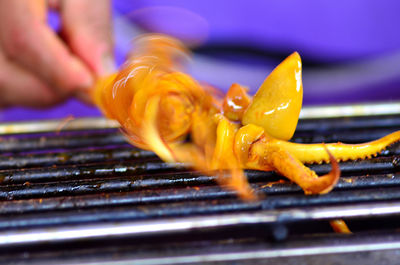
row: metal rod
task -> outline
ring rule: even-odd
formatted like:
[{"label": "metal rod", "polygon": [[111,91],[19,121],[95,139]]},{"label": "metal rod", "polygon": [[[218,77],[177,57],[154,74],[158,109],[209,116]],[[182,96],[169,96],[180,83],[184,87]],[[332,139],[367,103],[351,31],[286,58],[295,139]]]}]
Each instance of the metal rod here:
[{"label": "metal rod", "polygon": [[302,109],[300,114],[300,118],[305,119],[313,119],[318,118],[320,119],[327,118],[343,117],[366,116],[389,115],[400,114],[400,102],[392,102],[390,103],[362,104],[346,105],[319,106],[313,107],[306,107]]},{"label": "metal rod", "polygon": [[185,232],[190,233],[207,229],[219,229],[249,225],[265,225],[283,221],[288,222],[297,222],[313,220],[316,221],[342,218],[373,217],[383,216],[391,214],[400,215],[400,202],[390,202],[388,203],[378,203],[363,205],[354,205],[323,207],[325,208],[318,207],[306,209],[290,209],[267,211],[262,211],[251,213],[213,215],[197,217],[170,218],[164,219],[140,221],[134,222],[100,223],[89,225],[64,226],[44,229],[40,228],[17,230],[12,230],[0,232],[0,247],[27,244],[49,243],[82,240],[106,239],[121,237],[142,237],[156,235],[163,235],[181,233]]},{"label": "metal rod", "polygon": [[[36,121],[20,122],[4,123],[0,124],[0,134],[9,134],[32,133],[38,133],[43,132],[56,131],[64,121],[62,120],[46,120]],[[112,120],[107,119],[100,117],[102,118],[80,118],[74,119],[65,124],[62,129],[63,131],[70,130],[98,129],[111,128],[118,128],[119,126],[117,122]]]},{"label": "metal rod", "polygon": [[[321,263],[329,261],[344,261],[344,264],[351,260],[355,260],[360,261],[360,253],[376,251],[387,251],[400,249],[400,238],[379,238],[374,237],[375,241],[366,240],[360,241],[342,239],[340,244],[330,243],[322,245],[317,242],[308,242],[306,246],[282,247],[275,247],[271,248],[265,247],[253,249],[237,249],[226,251],[211,251],[205,252],[200,250],[190,255],[183,255],[150,257],[142,258],[144,257],[123,258],[116,260],[109,259],[84,262],[68,262],[65,264],[106,265],[127,265],[131,264],[152,265],[204,264],[229,264],[238,262],[242,264],[259,264],[259,261],[267,262],[272,264],[275,258],[296,258],[298,264],[308,261],[307,256],[317,256],[321,257],[317,259],[311,259],[311,261],[319,260]],[[372,259],[371,255],[364,255],[359,264],[367,264]],[[333,255],[342,255],[343,259],[333,258],[327,259],[328,254]],[[357,258],[348,257],[344,258],[343,254],[357,253]],[[376,264],[382,261],[382,255],[374,259],[372,264]],[[396,260],[395,256],[390,261]],[[387,255],[393,255],[393,253],[387,253]]]},{"label": "metal rod", "polygon": [[[185,168],[185,165],[177,163],[172,164],[164,163],[150,153],[137,151],[138,153],[133,149],[131,155],[133,157],[143,155],[145,156],[132,160],[125,160],[115,163],[115,159],[126,153],[117,153],[116,157],[109,153],[102,153],[88,157],[86,160],[96,161],[100,159],[108,160],[108,163],[77,164],[71,165],[56,164],[50,167],[13,169],[0,170],[0,184],[22,184],[26,182],[33,183],[61,181],[66,180],[98,178],[108,176],[112,177],[129,175],[133,176],[146,174],[163,173],[169,176]],[[341,162],[340,166],[343,176],[357,172],[359,175],[367,173],[369,174],[380,171],[387,173],[392,173],[398,170],[400,163],[396,156],[373,158],[360,161],[353,161]],[[323,174],[328,173],[331,167],[329,163],[317,165],[309,165],[311,169],[315,170],[319,174]],[[247,171],[249,177],[259,176],[270,177],[276,175],[272,172],[267,172]],[[85,160],[85,156],[78,155],[73,159],[81,160]],[[55,159],[60,158],[55,155]],[[74,161],[67,161],[70,163]],[[16,162],[22,162],[17,160]]]},{"label": "metal rod", "polygon": [[117,148],[113,147],[108,149],[92,150],[88,151],[84,150],[76,151],[54,152],[48,152],[36,154],[23,154],[8,156],[0,156],[0,170],[36,167],[52,166],[56,166],[72,164],[77,165],[77,164],[98,163],[106,161],[108,162],[113,161],[117,162],[119,161],[126,160],[138,162],[141,160],[150,158],[156,155],[152,152],[131,147],[127,147]]},{"label": "metal rod", "polygon": [[[187,191],[183,189],[175,189],[175,195],[173,190],[162,192],[158,190],[137,193],[118,198],[111,197],[108,202],[100,200],[87,205],[81,202],[74,207],[68,206],[68,201],[65,209],[52,205],[48,210],[44,207],[39,210],[13,214],[9,216],[5,213],[0,220],[0,230],[21,229],[38,226],[50,228],[58,225],[93,223],[105,221],[110,222],[118,222],[138,220],[152,220],[160,218],[182,218],[188,216],[220,214],[228,213],[237,214],[245,212],[256,212],[264,210],[277,210],[296,207],[301,212],[311,207],[325,207],[331,205],[350,205],[360,203],[372,203],[380,200],[382,207],[396,200],[400,200],[399,188],[373,189],[366,189],[362,191],[339,191],[323,196],[305,196],[300,192],[288,195],[272,194],[265,199],[252,202],[244,202],[236,198],[233,193],[215,187],[211,188],[202,188],[199,192],[194,188]],[[282,215],[280,221],[290,221],[286,217]],[[351,210],[347,214],[351,215]],[[346,217],[336,216],[337,218]],[[363,217],[371,217],[367,215]]]},{"label": "metal rod", "polygon": [[[400,102],[394,102],[390,103],[362,104],[353,105],[331,106],[304,107],[299,115],[301,119],[331,118],[340,117],[365,116],[378,115],[394,115],[400,113]],[[47,121],[20,122],[6,123],[0,124],[0,135],[27,133],[35,133],[52,131],[56,131],[64,120],[45,120]],[[63,128],[63,130],[80,130],[100,128],[102,129],[107,128],[115,128],[119,127],[117,122],[103,118],[77,118],[67,123]]]},{"label": "metal rod", "polygon": [[52,135],[32,137],[25,138],[15,137],[1,139],[0,144],[0,153],[31,151],[38,151],[43,150],[48,152],[52,150],[61,150],[77,148],[81,150],[86,147],[94,148],[108,146],[119,146],[125,147],[130,146],[122,135],[115,132],[101,133],[94,133],[86,134],[83,132],[78,135]]}]

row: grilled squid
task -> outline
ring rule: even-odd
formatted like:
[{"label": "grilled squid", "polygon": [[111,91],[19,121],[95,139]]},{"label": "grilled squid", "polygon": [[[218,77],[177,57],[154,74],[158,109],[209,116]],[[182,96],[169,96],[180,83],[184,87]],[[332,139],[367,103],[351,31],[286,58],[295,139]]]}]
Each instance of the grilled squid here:
[{"label": "grilled squid", "polygon": [[[163,161],[184,163],[203,173],[217,175],[219,183],[234,190],[244,199],[254,199],[255,196],[243,172],[244,169],[275,171],[296,183],[308,194],[321,194],[329,192],[339,180],[340,172],[337,161],[370,157],[384,149],[389,145],[399,140],[400,132],[396,132],[378,140],[364,144],[350,145],[340,143],[322,144],[300,144],[289,142],[295,131],[301,109],[303,93],[302,76],[302,63],[298,53],[293,53],[274,69],[260,87],[254,97],[249,96],[245,87],[234,83],[224,97],[212,87],[200,83],[184,72],[184,63],[189,57],[189,53],[181,42],[175,39],[162,35],[145,35],[138,38],[135,42],[134,52],[120,72],[99,80],[92,94],[94,101],[107,117],[118,121],[130,142],[137,147],[154,151]],[[327,175],[319,176],[303,163],[330,162],[333,168]]]}]

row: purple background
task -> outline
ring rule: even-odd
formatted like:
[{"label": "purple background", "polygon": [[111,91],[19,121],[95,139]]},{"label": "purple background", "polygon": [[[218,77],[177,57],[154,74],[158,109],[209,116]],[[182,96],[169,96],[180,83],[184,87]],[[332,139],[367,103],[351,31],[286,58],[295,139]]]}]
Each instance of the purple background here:
[{"label": "purple background", "polygon": [[[250,87],[251,91],[255,91],[262,81],[283,57],[296,50],[300,53],[305,63],[303,74],[305,105],[353,103],[400,100],[400,34],[398,34],[400,22],[400,1],[370,1],[364,0],[342,1],[322,1],[318,0],[300,1],[286,1],[282,0],[264,1],[239,0],[231,1],[190,1],[180,0],[171,1],[141,0],[129,1],[115,0],[113,4],[116,42],[116,56],[118,64],[122,63],[130,47],[131,38],[142,32],[162,32],[178,36],[194,47],[204,46],[233,47],[245,47],[279,56],[263,56],[227,54],[210,56],[204,53],[196,54],[189,69],[197,78],[208,82],[225,91],[233,81]],[[77,117],[101,115],[96,108],[83,105],[73,99],[55,108],[40,111],[20,108],[12,108],[0,112],[0,121],[62,118],[71,114]],[[51,15],[50,20],[53,26],[57,27],[57,18]]]}]

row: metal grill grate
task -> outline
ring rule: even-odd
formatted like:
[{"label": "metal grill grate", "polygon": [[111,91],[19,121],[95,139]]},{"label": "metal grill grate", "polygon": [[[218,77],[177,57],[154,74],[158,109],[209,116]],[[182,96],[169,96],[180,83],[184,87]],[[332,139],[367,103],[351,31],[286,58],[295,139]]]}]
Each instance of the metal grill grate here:
[{"label": "metal grill grate", "polygon": [[[234,261],[250,264],[282,262],[286,264],[298,264],[300,255],[303,263],[328,262],[339,264],[351,260],[361,264],[385,257],[388,261],[400,255],[395,251],[400,248],[400,236],[396,234],[400,213],[400,145],[395,144],[375,158],[341,163],[342,177],[336,188],[329,194],[321,196],[305,196],[300,188],[272,172],[246,171],[252,186],[264,198],[254,202],[245,202],[237,199],[234,192],[216,186],[214,177],[197,174],[179,165],[165,164],[150,152],[136,149],[127,144],[113,123],[94,119],[86,126],[76,126],[84,121],[78,120],[67,130],[60,132],[51,131],[58,123],[43,123],[47,129],[40,128],[40,123],[4,125],[0,130],[6,131],[6,126],[14,126],[0,137],[0,259],[6,263],[73,263],[102,262],[106,264],[122,264],[126,261],[148,264],[229,264]],[[359,117],[301,119],[293,141],[306,143],[339,141],[355,143],[373,140],[400,129],[400,115],[386,115]],[[355,233],[349,237],[332,233],[328,220],[344,218]],[[309,165],[319,174],[329,172],[330,165]],[[270,182],[278,182],[272,185],[265,185]],[[338,261],[338,252],[343,259]],[[17,130],[21,128],[37,128]]]}]

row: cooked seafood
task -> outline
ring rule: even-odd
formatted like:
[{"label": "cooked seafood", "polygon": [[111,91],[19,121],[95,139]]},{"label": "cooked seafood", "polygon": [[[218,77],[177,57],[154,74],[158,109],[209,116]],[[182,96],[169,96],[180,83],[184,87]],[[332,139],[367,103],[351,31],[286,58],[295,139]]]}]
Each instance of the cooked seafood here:
[{"label": "cooked seafood", "polygon": [[[186,163],[195,169],[208,174],[217,174],[220,183],[233,189],[243,198],[252,200],[256,197],[246,179],[242,169],[274,170],[296,183],[308,194],[320,194],[329,192],[339,180],[340,172],[337,161],[352,159],[362,159],[375,155],[400,138],[400,132],[396,132],[372,142],[353,145],[339,143],[323,144],[300,144],[289,142],[296,128],[301,107],[303,94],[301,60],[298,53],[294,53],[277,66],[265,80],[253,98],[248,95],[245,87],[234,83],[223,98],[215,88],[200,83],[184,72],[184,63],[189,57],[189,52],[178,40],[162,35],[144,35],[136,40],[133,54],[120,72],[100,80],[93,92],[93,99],[107,117],[117,120],[131,143],[140,148],[152,150],[164,161]],[[333,168],[327,175],[319,176],[302,163],[320,163],[331,162]]]}]

